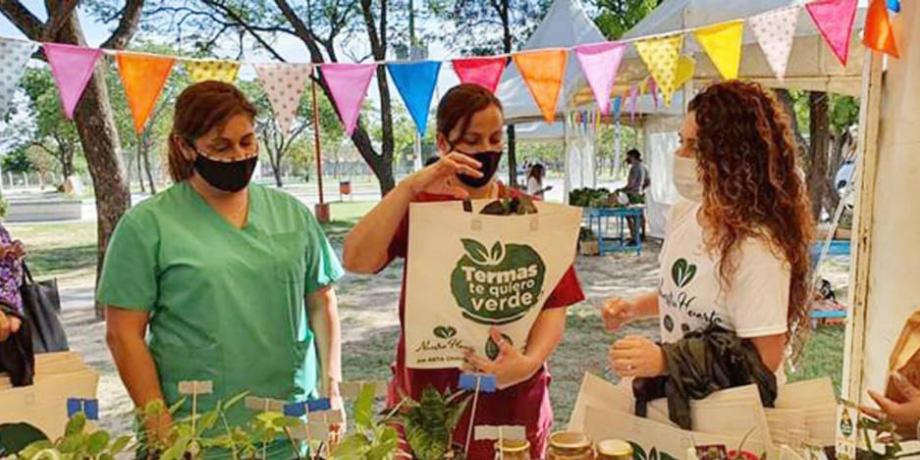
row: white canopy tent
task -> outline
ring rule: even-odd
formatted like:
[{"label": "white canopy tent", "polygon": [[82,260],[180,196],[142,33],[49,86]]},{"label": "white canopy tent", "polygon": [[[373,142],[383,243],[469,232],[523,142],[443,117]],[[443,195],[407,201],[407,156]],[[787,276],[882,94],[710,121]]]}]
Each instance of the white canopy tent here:
[{"label": "white canopy tent", "polygon": [[[745,29],[739,78],[757,81],[767,86],[859,95],[862,77],[863,47],[859,42],[859,33],[854,33],[847,67],[842,66],[827,45],[805,10],[801,8],[786,76],[782,81],[776,79],[751,31]],[[692,56],[696,62],[694,79],[674,95],[671,107],[657,111],[642,107],[644,114],[644,152],[652,183],[648,198],[647,211],[650,235],[663,238],[666,218],[671,205],[679,198],[672,182],[673,153],[679,144],[678,133],[686,101],[692,97],[694,89],[720,79],[718,72],[691,34],[686,34],[684,42],[683,54]],[[626,34],[623,39],[665,34],[736,19],[743,19],[771,10],[802,3],[794,0],[733,1],[713,0],[670,0],[661,5]],[[633,84],[644,80],[649,74],[634,48],[630,46],[618,73],[617,84]],[[863,27],[867,1],[861,0],[855,24],[857,31]]]}]

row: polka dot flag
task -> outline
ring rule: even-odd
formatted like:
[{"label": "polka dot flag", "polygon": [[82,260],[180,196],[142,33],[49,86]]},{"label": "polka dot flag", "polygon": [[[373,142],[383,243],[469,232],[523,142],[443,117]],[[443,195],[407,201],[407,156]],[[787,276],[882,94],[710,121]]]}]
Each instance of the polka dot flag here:
[{"label": "polka dot flag", "polygon": [[267,94],[281,132],[285,135],[289,132],[291,124],[296,114],[308,78],[312,71],[312,64],[263,63],[265,64],[252,64]]},{"label": "polka dot flag", "polygon": [[673,94],[676,90],[678,62],[683,44],[683,33],[669,36],[639,41],[635,43],[637,51],[661,90],[665,105],[670,106]]},{"label": "polka dot flag", "polygon": [[8,110],[19,81],[24,73],[28,60],[37,47],[37,43],[26,41],[0,38],[0,117],[4,116]]},{"label": "polka dot flag", "polygon": [[208,80],[213,80],[222,81],[228,83],[235,83],[240,66],[240,62],[236,61],[218,60],[184,60],[184,66],[191,80],[196,83]]},{"label": "polka dot flag", "polygon": [[784,78],[793,43],[794,34],[798,19],[800,10],[798,6],[774,10],[749,18],[748,24],[756,38],[765,56],[768,63],[776,76],[780,81]]}]

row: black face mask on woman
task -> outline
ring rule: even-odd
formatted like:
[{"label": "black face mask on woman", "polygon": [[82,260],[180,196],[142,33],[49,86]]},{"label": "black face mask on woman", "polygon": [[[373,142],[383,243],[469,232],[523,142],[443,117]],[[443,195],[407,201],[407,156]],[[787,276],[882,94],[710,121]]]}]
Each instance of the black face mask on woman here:
[{"label": "black face mask on woman", "polygon": [[246,188],[250,181],[256,165],[258,161],[258,155],[254,154],[252,157],[240,160],[223,162],[211,159],[203,155],[196,149],[196,158],[194,162],[194,168],[205,181],[212,186],[220,190],[227,192],[238,192]]},{"label": "black face mask on woman", "polygon": [[453,150],[459,153],[472,157],[481,163],[480,171],[484,175],[479,178],[462,174],[457,174],[457,178],[464,184],[470,187],[477,188],[482,187],[489,183],[497,171],[501,159],[502,151],[485,151],[473,153],[462,152],[458,150]]}]

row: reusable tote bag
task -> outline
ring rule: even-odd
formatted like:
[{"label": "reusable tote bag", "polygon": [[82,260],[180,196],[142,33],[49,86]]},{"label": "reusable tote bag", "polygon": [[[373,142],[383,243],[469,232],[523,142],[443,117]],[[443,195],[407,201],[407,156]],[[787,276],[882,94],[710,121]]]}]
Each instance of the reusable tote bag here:
[{"label": "reusable tote bag", "polygon": [[498,327],[506,340],[519,349],[524,349],[531,328],[546,300],[574,261],[581,218],[580,208],[535,201],[538,213],[523,215],[481,215],[480,210],[492,200],[474,200],[471,211],[464,211],[463,202],[414,203],[410,205],[408,252],[410,256],[407,268],[405,326],[407,367],[421,369],[456,368],[462,366],[465,346],[482,356],[496,359],[500,348],[489,338],[490,327]]}]

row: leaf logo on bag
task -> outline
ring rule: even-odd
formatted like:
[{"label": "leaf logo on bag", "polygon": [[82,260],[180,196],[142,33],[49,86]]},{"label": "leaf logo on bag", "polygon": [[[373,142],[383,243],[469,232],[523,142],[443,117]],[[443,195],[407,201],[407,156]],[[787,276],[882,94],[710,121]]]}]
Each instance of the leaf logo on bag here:
[{"label": "leaf logo on bag", "polygon": [[[497,359],[501,352],[500,346],[493,340],[490,335],[487,341],[485,347],[486,356],[491,360]],[[503,334],[502,335],[503,340],[507,341],[509,345],[514,345],[514,343],[510,336]]]},{"label": "leaf logo on bag", "polygon": [[464,317],[481,324],[494,325],[507,324],[521,319],[536,305],[543,290],[543,284],[546,270],[543,260],[530,246],[518,244],[504,244],[497,242],[489,250],[480,242],[470,239],[461,239],[465,253],[458,262],[451,275],[451,292],[457,303],[464,311]]},{"label": "leaf logo on bag", "polygon": [[444,339],[448,339],[454,337],[458,331],[454,327],[446,326],[439,326],[434,329],[433,333],[436,337]]}]

